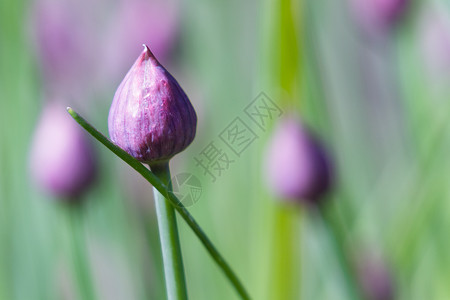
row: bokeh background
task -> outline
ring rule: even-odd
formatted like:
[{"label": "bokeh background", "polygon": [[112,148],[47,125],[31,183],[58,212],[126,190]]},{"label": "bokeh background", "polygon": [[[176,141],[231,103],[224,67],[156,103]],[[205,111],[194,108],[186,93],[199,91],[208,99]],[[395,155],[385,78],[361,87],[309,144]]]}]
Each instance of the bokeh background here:
[{"label": "bokeh background", "polygon": [[[95,149],[96,181],[71,204],[39,184],[30,169],[33,139],[44,108],[53,103],[72,107],[107,135],[107,118],[114,91],[146,43],[182,86],[196,109],[200,123],[194,143],[171,161],[172,175],[186,172],[194,175],[201,181],[202,195],[189,210],[243,281],[253,299],[449,299],[450,259],[449,140],[450,84],[450,2],[443,0],[412,1],[326,0],[207,1],[83,0],[0,0],[0,299],[84,299],[74,276],[72,257],[85,261],[98,299],[166,299],[151,185],[100,144],[89,138]],[[297,113],[323,143],[335,167],[333,188],[323,200],[322,214],[301,202],[288,203],[271,193],[265,180],[264,152],[273,127],[282,118],[272,117],[263,129],[248,123],[259,137],[238,157],[221,145],[220,134],[237,116],[249,123],[244,110],[262,91],[286,114]],[[237,294],[182,219],[178,223],[190,299],[238,299]],[[194,161],[211,141],[236,160],[213,181]],[[46,140],[49,154],[59,140]],[[67,154],[67,164],[76,158]],[[67,175],[63,165],[60,176]]]}]

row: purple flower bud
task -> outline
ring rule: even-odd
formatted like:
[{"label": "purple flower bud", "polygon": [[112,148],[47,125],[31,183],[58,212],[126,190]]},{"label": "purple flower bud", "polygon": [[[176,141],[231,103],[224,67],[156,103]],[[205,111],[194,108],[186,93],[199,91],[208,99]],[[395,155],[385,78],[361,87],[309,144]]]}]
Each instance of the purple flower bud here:
[{"label": "purple flower bud", "polygon": [[374,300],[389,300],[394,299],[394,292],[393,281],[390,273],[381,256],[370,253],[360,257],[357,266],[358,276],[365,299]]},{"label": "purple flower bud", "polygon": [[156,59],[146,45],[144,49],[119,86],[116,92],[110,109],[108,121],[109,133],[112,141],[131,155],[142,162],[150,164],[156,162],[167,161],[176,154],[184,150],[193,140],[195,136],[197,120],[196,114],[188,98],[178,83]]},{"label": "purple flower bud", "polygon": [[71,81],[77,80],[86,68],[86,61],[88,57],[87,42],[88,42],[85,25],[86,21],[81,18],[82,3],[70,1],[36,0],[30,18],[31,34],[35,42],[37,48],[38,60],[41,64],[45,75],[50,83],[54,82],[56,87],[62,84],[69,85]]},{"label": "purple flower bud", "polygon": [[99,78],[103,78],[103,69],[99,67],[100,62],[98,56],[96,55],[100,39],[104,34],[102,18],[98,18],[100,12],[106,11],[101,5],[102,1],[76,0],[33,0],[34,4],[31,8],[29,19],[29,34],[35,48],[36,58],[40,65],[43,77],[43,87],[48,95],[52,95],[52,99],[59,98],[59,95],[69,96],[80,104],[86,105],[87,100],[92,92],[100,90]]},{"label": "purple flower bud", "polygon": [[276,128],[272,138],[269,143],[265,159],[268,184],[276,196],[295,201],[300,200],[312,202],[318,201],[328,190],[331,184],[331,167],[329,162],[322,147],[314,137],[302,124],[297,118],[290,116],[283,119]]},{"label": "purple flower bud", "polygon": [[370,31],[383,31],[390,28],[392,26],[397,22],[405,11],[409,4],[410,0],[351,0],[353,5],[353,9],[357,19],[364,28]]},{"label": "purple flower bud", "polygon": [[436,5],[428,8],[422,19],[420,33],[422,50],[427,68],[429,69],[431,75],[436,77],[432,79],[439,79],[450,75],[450,16],[444,7],[440,7]]},{"label": "purple flower bud", "polygon": [[45,107],[42,114],[36,129],[32,143],[30,155],[30,165],[31,173],[37,183],[51,194],[55,196],[72,199],[80,196],[93,181],[96,173],[96,166],[93,148],[82,129],[76,124],[66,112],[65,108],[57,104],[51,103]]}]

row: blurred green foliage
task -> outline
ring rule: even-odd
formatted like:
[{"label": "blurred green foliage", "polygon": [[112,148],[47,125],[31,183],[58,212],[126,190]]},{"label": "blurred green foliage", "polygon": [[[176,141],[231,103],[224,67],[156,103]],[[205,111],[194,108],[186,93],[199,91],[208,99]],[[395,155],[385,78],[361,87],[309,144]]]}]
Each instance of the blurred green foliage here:
[{"label": "blurred green foliage", "polygon": [[[450,149],[449,120],[449,76],[440,82],[427,74],[420,48],[420,17],[427,4],[416,1],[401,24],[383,41],[374,43],[365,38],[352,17],[347,1],[231,1],[216,2],[196,0],[183,2],[180,39],[172,72],[189,95],[201,94],[201,101],[193,100],[202,117],[197,137],[192,146],[173,160],[171,173],[192,172],[201,179],[203,191],[200,201],[189,209],[235,270],[255,299],[348,299],[350,294],[336,248],[327,232],[326,224],[304,207],[280,204],[268,193],[262,174],[261,155],[271,130],[259,132],[260,137],[215,183],[203,174],[192,159],[237,116],[243,116],[243,109],[263,90],[286,111],[296,110],[326,143],[334,157],[337,173],[335,189],[327,200],[326,213],[350,260],[370,252],[380,253],[392,273],[396,299],[449,299],[447,281],[450,277],[449,201],[450,161],[447,156]],[[70,271],[70,255],[73,232],[69,231],[64,205],[48,197],[33,184],[28,173],[28,153],[34,127],[44,101],[41,77],[27,30],[30,2],[0,0],[0,299],[80,299]],[[88,193],[80,211],[79,233],[84,240],[98,299],[164,299],[165,294],[158,236],[151,193],[145,183],[108,151],[97,145],[101,169],[97,185]],[[189,295],[191,299],[238,299],[236,294],[189,229],[180,218],[179,227]],[[115,87],[123,75],[118,73],[108,92],[80,110],[98,128],[106,132],[106,116]]]}]

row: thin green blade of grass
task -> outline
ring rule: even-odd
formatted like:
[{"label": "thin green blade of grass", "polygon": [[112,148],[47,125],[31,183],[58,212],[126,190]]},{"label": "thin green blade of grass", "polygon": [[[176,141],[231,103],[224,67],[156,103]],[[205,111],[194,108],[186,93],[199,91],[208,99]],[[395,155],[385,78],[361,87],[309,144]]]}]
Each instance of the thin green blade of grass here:
[{"label": "thin green blade of grass", "polygon": [[139,173],[174,206],[176,210],[194,232],[213,259],[225,274],[242,299],[250,299],[249,295],[235,273],[204,232],[193,217],[183,205],[180,201],[157,176],[125,151],[115,145],[107,138],[90,124],[76,112],[72,108],[68,107],[67,110],[77,123],[83,127],[86,131]]}]

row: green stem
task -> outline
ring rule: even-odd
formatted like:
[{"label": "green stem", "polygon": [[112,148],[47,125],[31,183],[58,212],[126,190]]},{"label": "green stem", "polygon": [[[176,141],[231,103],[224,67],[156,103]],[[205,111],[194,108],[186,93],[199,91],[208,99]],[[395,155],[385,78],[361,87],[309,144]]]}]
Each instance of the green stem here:
[{"label": "green stem", "polygon": [[179,200],[157,176],[149,170],[137,160],[131,156],[125,151],[111,142],[71,108],[67,108],[68,111],[75,120],[78,123],[90,134],[115,154],[139,173],[160,193],[171,203],[193,231],[199,239],[210,255],[224,273],[238,293],[242,299],[251,299],[241,282],[228,264],[192,216]]},{"label": "green stem", "polygon": [[316,212],[318,216],[321,220],[329,241],[337,257],[338,263],[340,264],[340,268],[344,276],[345,282],[351,299],[361,299],[362,295],[359,287],[357,278],[353,264],[348,255],[346,248],[344,235],[341,233],[332,221],[324,206],[323,205],[319,205]]},{"label": "green stem", "polygon": [[[159,231],[162,252],[167,294],[169,300],[182,300],[187,299],[186,285],[181,250],[179,241],[176,217],[174,208],[166,198],[154,187],[154,194]],[[159,177],[164,184],[171,190],[170,177],[170,172],[168,163],[162,163],[164,164],[152,165],[151,168],[155,175]]]},{"label": "green stem", "polygon": [[86,247],[82,224],[79,219],[81,211],[79,211],[80,207],[65,207],[67,212],[69,232],[70,234],[69,238],[71,246],[69,250],[71,254],[72,262],[72,268],[78,288],[79,295],[81,299],[90,300],[96,300],[94,288],[92,284],[91,273],[88,261],[88,255],[86,252]]},{"label": "green stem", "polygon": [[274,207],[274,227],[272,240],[273,240],[272,268],[271,289],[270,299],[298,299],[298,275],[296,271],[299,267],[300,260],[296,256],[298,250],[296,246],[298,240],[296,236],[298,232],[295,232],[294,227],[294,218],[298,217],[295,212],[288,207],[276,206],[278,207]]},{"label": "green stem", "polygon": [[143,290],[144,299],[163,299],[165,294],[160,289],[155,287],[164,285],[164,272],[163,268],[162,255],[160,255],[159,234],[153,229],[157,227],[157,220],[154,218],[149,218],[145,213],[141,222],[144,228],[146,247],[142,247],[140,250],[141,257],[140,262],[140,268],[144,285]]}]

